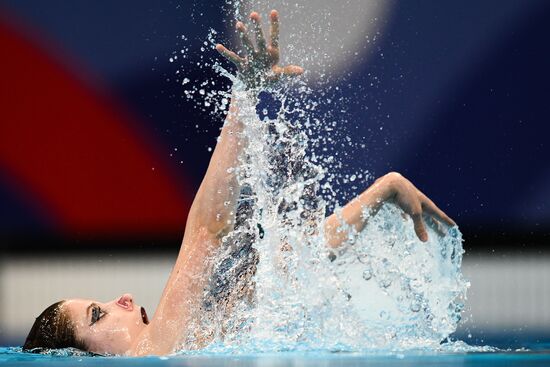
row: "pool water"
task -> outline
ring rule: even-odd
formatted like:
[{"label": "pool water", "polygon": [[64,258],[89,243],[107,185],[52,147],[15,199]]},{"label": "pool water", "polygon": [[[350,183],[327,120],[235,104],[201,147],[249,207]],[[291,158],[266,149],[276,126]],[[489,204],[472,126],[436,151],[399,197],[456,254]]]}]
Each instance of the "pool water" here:
[{"label": "pool water", "polygon": [[237,366],[241,367],[252,366],[267,366],[271,367],[282,366],[357,366],[361,365],[370,366],[525,366],[550,366],[550,345],[546,343],[532,344],[532,349],[519,351],[481,352],[438,354],[426,352],[382,354],[361,354],[327,353],[326,352],[261,354],[251,355],[180,355],[168,357],[152,357],[130,358],[125,357],[59,356],[31,354],[21,352],[20,348],[0,348],[0,365],[4,366],[15,365],[22,366],[26,365],[33,366],[43,365],[56,366],[199,366]]}]

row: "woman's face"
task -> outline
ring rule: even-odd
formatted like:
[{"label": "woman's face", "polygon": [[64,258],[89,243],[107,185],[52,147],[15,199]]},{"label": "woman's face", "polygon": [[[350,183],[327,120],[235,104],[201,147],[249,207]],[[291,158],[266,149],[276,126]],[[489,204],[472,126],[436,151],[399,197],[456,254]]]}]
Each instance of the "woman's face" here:
[{"label": "woman's face", "polygon": [[120,297],[109,302],[105,303],[90,300],[78,299],[67,300],[63,305],[64,309],[67,310],[76,328],[76,337],[82,340],[88,348],[88,351],[100,354],[123,354],[128,351],[141,333],[147,326],[149,322],[146,314],[143,308],[133,303],[133,297],[129,294],[125,294]]}]

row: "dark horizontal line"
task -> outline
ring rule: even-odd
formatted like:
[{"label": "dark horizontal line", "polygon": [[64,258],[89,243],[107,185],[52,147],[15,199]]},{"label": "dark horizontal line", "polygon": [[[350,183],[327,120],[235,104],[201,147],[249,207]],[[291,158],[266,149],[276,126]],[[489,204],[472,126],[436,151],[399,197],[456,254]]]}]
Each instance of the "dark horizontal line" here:
[{"label": "dark horizontal line", "polygon": [[[65,255],[72,254],[83,254],[92,252],[117,255],[128,254],[174,254],[179,250],[182,239],[182,233],[161,233],[157,235],[151,234],[143,236],[129,235],[107,236],[96,236],[64,237],[53,235],[42,235],[34,234],[0,235],[0,253],[15,255],[24,255],[55,256],[61,253]],[[517,253],[550,253],[550,230],[526,231],[513,230],[509,231],[461,227],[464,240],[464,247],[467,253],[474,254],[510,252]]]},{"label": "dark horizontal line", "polygon": [[462,234],[463,232],[464,247],[467,252],[476,253],[508,252],[521,253],[550,253],[550,228],[539,228],[535,230],[530,230],[494,228],[472,227],[460,227]]},{"label": "dark horizontal line", "polygon": [[124,254],[143,255],[154,253],[163,254],[176,254],[180,247],[182,239],[182,233],[165,234],[165,233],[158,235],[136,236],[135,235],[107,236],[62,237],[53,235],[30,235],[0,236],[0,252],[12,255],[23,255],[56,256],[60,254],[67,255],[73,254],[98,253],[118,255]]}]

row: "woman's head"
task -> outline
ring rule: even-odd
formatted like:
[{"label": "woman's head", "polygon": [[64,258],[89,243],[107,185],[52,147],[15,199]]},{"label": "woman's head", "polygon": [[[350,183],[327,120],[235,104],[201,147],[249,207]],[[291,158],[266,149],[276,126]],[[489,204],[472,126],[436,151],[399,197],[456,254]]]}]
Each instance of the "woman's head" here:
[{"label": "woman's head", "polygon": [[102,354],[123,354],[128,351],[148,324],[147,316],[144,309],[134,304],[131,294],[125,294],[119,298],[106,303],[82,299],[73,299],[59,302],[47,308],[36,320],[28,336],[23,349],[28,350],[35,348],[57,348],[74,347],[87,351]]},{"label": "woman's head", "polygon": [[23,349],[27,351],[37,351],[45,348],[50,349],[72,347],[85,350],[85,345],[76,337],[75,328],[67,312],[63,307],[65,301],[61,301],[51,305],[42,312],[36,319],[28,335],[24,344]]}]

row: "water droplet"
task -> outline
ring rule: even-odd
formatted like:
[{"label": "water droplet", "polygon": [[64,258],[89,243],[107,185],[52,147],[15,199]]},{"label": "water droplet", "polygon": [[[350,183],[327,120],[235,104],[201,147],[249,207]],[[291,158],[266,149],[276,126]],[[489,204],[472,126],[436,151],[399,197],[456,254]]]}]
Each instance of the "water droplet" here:
[{"label": "water droplet", "polygon": [[414,299],[411,303],[410,308],[412,312],[419,312],[421,308],[420,302],[419,304],[416,300],[415,301]]},{"label": "water droplet", "polygon": [[368,280],[367,281],[371,279],[372,277],[372,271],[369,269],[365,269],[367,270],[364,270],[362,275],[364,280]]}]

